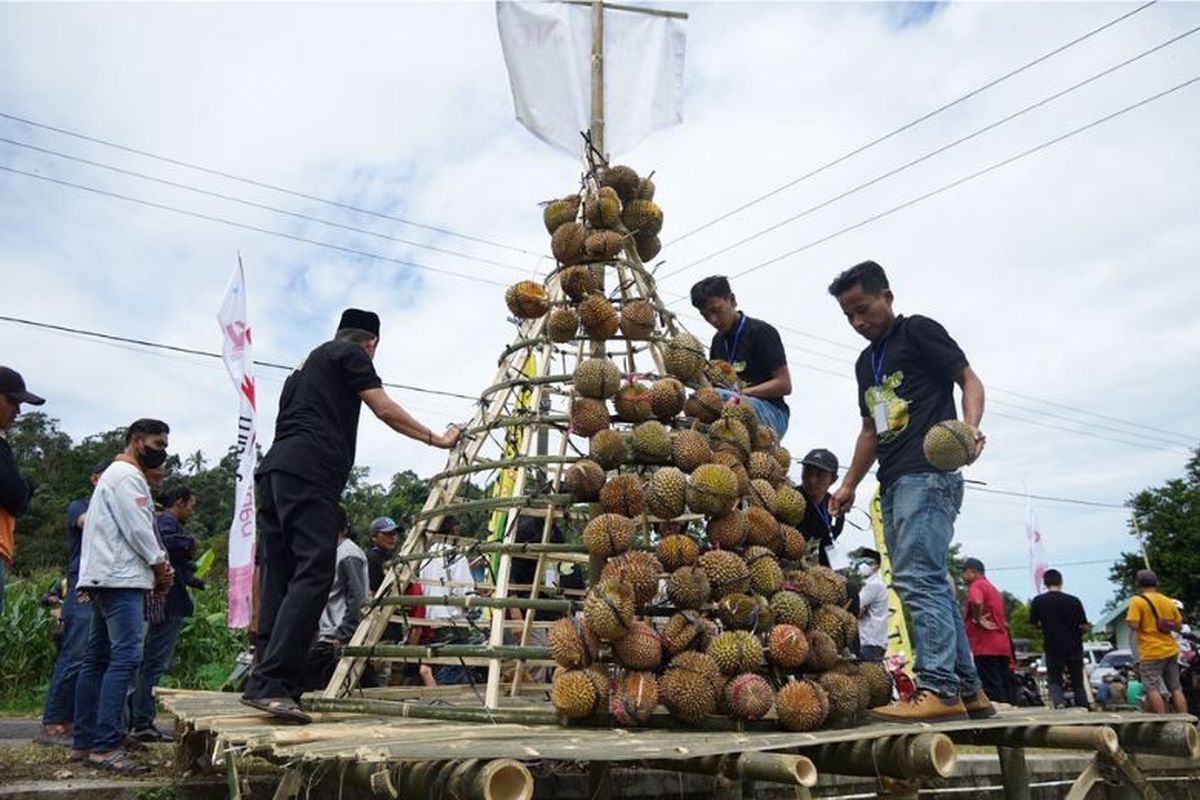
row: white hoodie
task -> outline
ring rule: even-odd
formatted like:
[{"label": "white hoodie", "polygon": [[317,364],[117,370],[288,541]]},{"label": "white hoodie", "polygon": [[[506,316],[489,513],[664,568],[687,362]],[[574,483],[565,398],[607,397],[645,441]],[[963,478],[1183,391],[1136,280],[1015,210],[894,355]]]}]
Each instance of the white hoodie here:
[{"label": "white hoodie", "polygon": [[153,502],[149,486],[141,470],[125,461],[116,460],[106,469],[99,479],[90,501],[83,531],[78,588],[83,589],[91,587],[153,589],[155,581],[151,565],[167,561],[167,555],[155,532]]}]

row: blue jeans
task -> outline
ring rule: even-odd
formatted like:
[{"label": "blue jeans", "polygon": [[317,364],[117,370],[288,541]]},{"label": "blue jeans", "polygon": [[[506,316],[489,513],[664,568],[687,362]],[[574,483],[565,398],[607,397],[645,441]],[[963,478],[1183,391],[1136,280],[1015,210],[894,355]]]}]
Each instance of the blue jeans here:
[{"label": "blue jeans", "polygon": [[893,586],[910,614],[918,685],[945,697],[974,694],[980,689],[980,682],[969,647],[961,614],[947,577],[947,555],[954,534],[953,525],[961,506],[964,482],[960,473],[930,472],[900,476],[884,492],[881,499],[884,538],[891,560]]},{"label": "blue jeans", "polygon": [[749,397],[724,388],[718,388],[717,391],[724,401],[739,395],[743,400],[749,401],[757,416],[760,423],[764,424],[773,429],[781,442],[788,428],[789,422],[789,414],[782,409],[766,400],[755,397]]},{"label": "blue jeans", "polygon": [[127,691],[142,658],[144,627],[144,591],[140,589],[101,588],[91,590],[92,624],[83,663],[77,678],[75,705],[76,712],[73,745],[74,749],[104,752],[118,749],[124,733],[124,715]]},{"label": "blue jeans", "polygon": [[44,725],[64,724],[69,725],[74,721],[75,696],[77,679],[90,635],[92,612],[91,606],[80,606],[75,600],[75,586],[68,586],[68,591],[62,605],[63,632],[53,672],[44,703],[42,721]]},{"label": "blue jeans", "polygon": [[153,689],[172,663],[179,634],[185,621],[184,617],[168,617],[161,622],[149,624],[146,629],[142,662],[134,683],[131,712],[131,730],[140,730],[152,727],[156,714],[156,707],[153,695]]}]

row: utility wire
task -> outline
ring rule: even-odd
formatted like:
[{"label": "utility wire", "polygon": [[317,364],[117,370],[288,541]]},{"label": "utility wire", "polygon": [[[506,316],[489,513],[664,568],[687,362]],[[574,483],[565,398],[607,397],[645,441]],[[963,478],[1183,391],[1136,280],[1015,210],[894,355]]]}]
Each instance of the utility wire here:
[{"label": "utility wire", "polygon": [[781,192],[872,148],[881,143],[930,119],[995,86],[1071,48],[1137,14],[1156,4],[1151,0],[1080,36],[940,106],[901,126],[890,131],[820,166],[701,225],[667,242],[664,246],[670,246],[737,214]]},{"label": "utility wire", "polygon": [[870,179],[757,231],[739,240],[664,274],[658,280],[663,281],[770,233],[922,163],[1042,107],[1199,32],[1200,26],[1196,26],[1171,38],[1022,108],[902,164],[879,174]]},{"label": "utility wire", "polygon": [[222,200],[344,230],[503,268],[525,275],[531,274],[534,270],[465,253],[394,236],[375,231],[244,199],[239,197],[217,192],[96,161],[1,136],[0,142],[48,155],[120,174]]},{"label": "utility wire", "polygon": [[4,112],[0,112],[1,118],[104,146],[204,173],[353,212],[391,221],[477,243],[491,246],[522,254],[546,258],[545,254],[435,226],[291,189],[140,149]]},{"label": "utility wire", "polygon": [[232,220],[200,212],[192,211],[107,190],[7,166],[0,164],[0,170],[66,187],[121,200],[198,219],[219,223],[241,229],[273,236],[349,254],[392,263],[424,271],[501,287],[508,284],[486,278],[430,266],[371,252],[343,246]]}]

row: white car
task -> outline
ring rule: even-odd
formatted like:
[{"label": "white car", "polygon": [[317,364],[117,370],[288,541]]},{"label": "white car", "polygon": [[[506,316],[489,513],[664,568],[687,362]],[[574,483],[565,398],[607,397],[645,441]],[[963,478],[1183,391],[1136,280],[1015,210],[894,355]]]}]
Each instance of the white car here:
[{"label": "white car", "polygon": [[1104,683],[1104,677],[1116,674],[1119,667],[1129,667],[1134,663],[1133,655],[1130,650],[1119,649],[1111,650],[1105,654],[1096,667],[1092,669],[1089,681],[1094,691]]}]

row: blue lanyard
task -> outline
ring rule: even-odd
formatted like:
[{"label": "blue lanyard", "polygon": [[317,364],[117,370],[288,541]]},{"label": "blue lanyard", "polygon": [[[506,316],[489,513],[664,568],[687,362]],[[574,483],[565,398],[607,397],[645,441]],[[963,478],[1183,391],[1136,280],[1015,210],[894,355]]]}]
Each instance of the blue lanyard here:
[{"label": "blue lanyard", "polygon": [[728,359],[731,364],[735,362],[739,340],[746,321],[746,315],[742,313],[739,323],[734,335],[732,348],[730,347],[728,339],[725,339],[725,343]]},{"label": "blue lanyard", "polygon": [[876,361],[876,357],[874,349],[872,349],[871,358],[875,384],[876,388],[882,386],[882,375],[887,344],[886,340],[880,347],[878,361]]},{"label": "blue lanyard", "polygon": [[833,527],[831,523],[831,519],[827,511],[819,504],[815,504],[814,509],[832,537],[833,533]]}]

